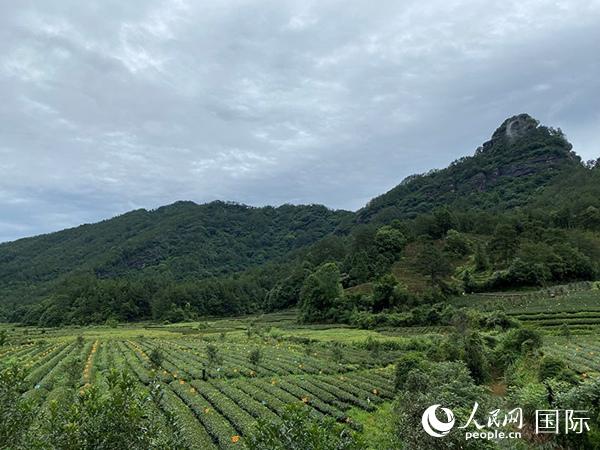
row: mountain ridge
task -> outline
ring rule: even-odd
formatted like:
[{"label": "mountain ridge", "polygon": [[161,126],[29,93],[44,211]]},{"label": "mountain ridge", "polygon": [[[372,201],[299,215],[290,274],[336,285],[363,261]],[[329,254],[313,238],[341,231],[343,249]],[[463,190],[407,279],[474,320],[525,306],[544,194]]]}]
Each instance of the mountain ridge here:
[{"label": "mountain ridge", "polygon": [[[592,230],[600,220],[600,171],[582,164],[561,130],[544,126],[527,114],[519,114],[506,119],[472,155],[458,159],[445,168],[405,178],[398,186],[372,200],[356,212],[333,210],[321,205],[252,206],[222,201],[199,204],[189,201],[180,201],[151,210],[137,209],[106,220],[52,233],[0,244],[0,317],[3,304],[6,315],[17,319],[29,315],[42,323],[64,323],[60,310],[72,308],[74,317],[95,313],[95,321],[117,314],[123,320],[134,318],[164,317],[188,304],[201,314],[239,313],[260,310],[266,303],[277,309],[297,303],[302,281],[311,268],[328,261],[338,261],[348,286],[369,282],[387,272],[406,241],[424,235],[431,239],[444,239],[449,229],[493,235],[494,216],[512,211],[503,224],[514,229],[524,219],[519,211],[526,208],[548,227],[579,226]],[[139,303],[121,311],[121,302],[132,303],[121,292],[134,292]],[[40,302],[39,308],[12,314],[22,304]],[[97,306],[93,308],[84,305],[91,298],[96,298]],[[562,192],[568,192],[575,200],[561,198]],[[594,268],[586,262],[586,274],[593,273]],[[565,188],[565,180],[585,180],[581,183],[569,182]],[[51,305],[53,309],[50,319],[45,312]],[[572,258],[560,249],[564,258]]]}]

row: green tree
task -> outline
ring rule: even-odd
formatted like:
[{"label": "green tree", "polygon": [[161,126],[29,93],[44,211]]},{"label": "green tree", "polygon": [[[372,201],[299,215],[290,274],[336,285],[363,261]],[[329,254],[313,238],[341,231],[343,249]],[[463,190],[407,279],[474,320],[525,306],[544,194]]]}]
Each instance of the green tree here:
[{"label": "green tree", "polygon": [[406,243],[406,238],[400,231],[390,226],[383,226],[376,231],[375,238],[375,244],[380,254],[382,254],[392,262],[398,258]]},{"label": "green tree", "polygon": [[207,344],[206,348],[208,367],[212,368],[216,366],[221,363],[222,359],[221,354],[220,356],[218,347],[212,344]]},{"label": "green tree", "polygon": [[300,296],[301,301],[300,306],[300,320],[304,322],[314,322],[323,321],[329,319],[330,313],[336,302],[343,297],[343,292],[340,280],[340,272],[336,263],[326,263],[316,269],[304,282]]},{"label": "green tree", "polygon": [[475,250],[474,261],[476,271],[484,271],[488,269],[490,264],[489,265],[489,260],[485,249],[481,243],[477,243]]},{"label": "green tree", "polygon": [[452,229],[447,232],[445,243],[445,251],[460,256],[466,255],[470,252],[471,248],[471,244],[469,240],[462,234],[455,230]]},{"label": "green tree", "polygon": [[154,347],[151,351],[149,355],[149,359],[152,366],[155,370],[159,369],[161,366],[164,358],[163,355],[162,350],[156,347]]},{"label": "green tree", "polygon": [[416,269],[421,273],[429,277],[432,286],[435,286],[439,282],[441,278],[451,273],[451,267],[444,253],[433,243],[426,243],[418,254],[415,265]]},{"label": "green tree", "polygon": [[487,410],[487,400],[486,389],[475,384],[467,368],[461,360],[456,362],[424,363],[410,370],[406,375],[394,404],[395,420],[394,426],[398,440],[406,448],[417,450],[440,450],[450,448],[474,449],[490,448],[481,441],[464,441],[464,430],[453,430],[442,439],[429,436],[424,430],[421,424],[424,411],[433,405],[439,404],[449,409],[454,413],[457,423],[466,423],[475,402],[479,404],[481,410]]},{"label": "green tree", "polygon": [[250,351],[250,352],[248,356],[248,360],[251,365],[254,366],[258,366],[262,358],[262,353],[260,348],[255,348]]},{"label": "green tree", "polygon": [[506,223],[501,223],[496,228],[491,240],[488,245],[490,253],[499,261],[508,264],[512,258],[514,256],[519,245],[518,234],[514,226]]},{"label": "green tree", "polygon": [[378,280],[373,285],[372,306],[373,312],[380,312],[387,309],[391,309],[401,305],[407,305],[410,301],[410,295],[406,287],[398,281],[393,274],[386,274]]}]

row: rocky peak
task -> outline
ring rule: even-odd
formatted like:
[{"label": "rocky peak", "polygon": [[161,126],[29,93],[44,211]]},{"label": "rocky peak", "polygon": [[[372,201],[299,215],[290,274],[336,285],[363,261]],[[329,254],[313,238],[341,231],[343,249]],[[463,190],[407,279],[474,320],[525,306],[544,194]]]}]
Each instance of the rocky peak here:
[{"label": "rocky peak", "polygon": [[523,113],[506,119],[498,129],[493,133],[492,139],[504,137],[511,141],[517,138],[525,135],[539,126],[539,121],[535,119],[527,114]]},{"label": "rocky peak", "polygon": [[478,149],[477,153],[490,150],[498,144],[505,143],[512,144],[518,139],[526,136],[540,129],[540,122],[526,113],[522,113],[506,119],[493,134],[490,140],[486,142]]}]

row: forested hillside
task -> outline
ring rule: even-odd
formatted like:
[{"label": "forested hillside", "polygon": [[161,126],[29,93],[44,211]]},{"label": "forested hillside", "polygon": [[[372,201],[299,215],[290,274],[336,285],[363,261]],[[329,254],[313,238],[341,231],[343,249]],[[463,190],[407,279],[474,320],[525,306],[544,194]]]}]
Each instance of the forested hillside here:
[{"label": "forested hillside", "polygon": [[425,174],[410,176],[395,188],[369,202],[367,206],[358,212],[358,220],[362,222],[370,221],[383,222],[396,218],[413,217],[420,213],[431,212],[434,208],[446,205],[461,208],[475,208],[487,210],[500,211],[527,204],[540,188],[547,185],[562,174],[563,176],[579,167],[580,161],[561,131],[542,126],[526,113],[505,120],[488,141],[478,148],[473,156],[462,157],[443,170],[433,170]]},{"label": "forested hillside", "polygon": [[302,321],[344,321],[367,327],[380,322],[396,325],[443,322],[444,298],[464,292],[491,291],[597,279],[600,271],[600,166],[594,162],[582,163],[561,131],[541,125],[531,117],[523,114],[507,119],[472,156],[461,158],[445,169],[407,178],[397,187],[375,199],[358,212],[333,211],[321,206],[290,206],[257,208],[220,202],[201,205],[183,201],[152,211],[138,210],[104,222],[0,245],[0,299],[5,319],[43,325],[97,323],[112,320],[132,321],[149,319],[177,321],[208,314],[223,315],[276,310],[300,305]]}]

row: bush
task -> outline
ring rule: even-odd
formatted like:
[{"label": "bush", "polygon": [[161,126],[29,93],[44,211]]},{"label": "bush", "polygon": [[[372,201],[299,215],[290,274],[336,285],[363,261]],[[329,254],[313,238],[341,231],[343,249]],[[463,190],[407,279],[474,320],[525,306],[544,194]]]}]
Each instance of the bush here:
[{"label": "bush", "polygon": [[450,253],[460,256],[466,255],[470,252],[471,248],[471,242],[463,235],[455,230],[450,229],[448,232],[446,238],[445,246],[444,250]]},{"label": "bush", "polygon": [[432,405],[439,404],[452,410],[456,418],[456,423],[466,423],[476,401],[479,405],[480,411],[488,410],[489,399],[485,388],[476,385],[471,377],[467,368],[462,362],[451,362],[433,363],[425,362],[423,367],[410,370],[407,375],[403,387],[394,403],[394,409],[396,417],[394,427],[398,441],[404,444],[402,448],[434,450],[451,448],[474,449],[490,448],[482,441],[464,441],[464,430],[454,429],[442,439],[432,437],[425,433],[421,424],[423,411]]},{"label": "bush", "polygon": [[247,437],[246,445],[249,450],[351,450],[364,448],[358,440],[354,433],[328,417],[317,420],[311,418],[309,410],[306,406],[290,405],[285,410],[280,420],[274,421],[260,420],[254,432]]},{"label": "bush", "polygon": [[555,357],[546,355],[541,359],[538,375],[540,381],[543,381],[552,378],[558,381],[563,381],[572,384],[577,384],[578,382],[577,374],[571,369],[567,367],[564,361]]},{"label": "bush", "polygon": [[425,360],[421,353],[412,351],[414,352],[408,352],[402,355],[395,365],[394,385],[396,391],[403,389],[409,372],[414,369],[422,368]]},{"label": "bush", "polygon": [[149,359],[153,368],[156,369],[160,368],[162,364],[163,360],[163,355],[161,350],[157,348],[153,348],[150,353],[149,355]]},{"label": "bush", "polygon": [[254,366],[256,366],[259,364],[262,357],[262,353],[260,348],[255,348],[250,351],[250,352],[248,356],[249,363]]},{"label": "bush", "polygon": [[20,369],[11,366],[0,371],[0,448],[4,448],[2,443],[10,443],[16,448],[22,448],[29,427],[36,415],[31,403],[23,399],[22,393],[25,389],[24,374]]},{"label": "bush", "polygon": [[498,328],[504,330],[515,328],[519,327],[519,322],[516,320],[506,315],[506,313],[502,311],[495,311],[484,317],[482,325],[485,329],[493,329]]},{"label": "bush", "polygon": [[50,401],[48,417],[44,418],[38,432],[38,441],[52,444],[54,448],[67,449],[98,450],[126,449],[173,448],[176,444],[165,436],[148,414],[149,404],[153,401],[152,397],[139,390],[135,379],[129,374],[112,370],[107,377],[107,388],[103,389],[95,385],[79,393],[74,403],[62,404],[55,401]]},{"label": "bush", "polygon": [[464,353],[465,357],[465,362],[472,376],[476,383],[480,384],[488,380],[490,375],[490,369],[486,354],[484,342],[480,334],[476,332],[472,332],[465,337],[465,349]]}]

